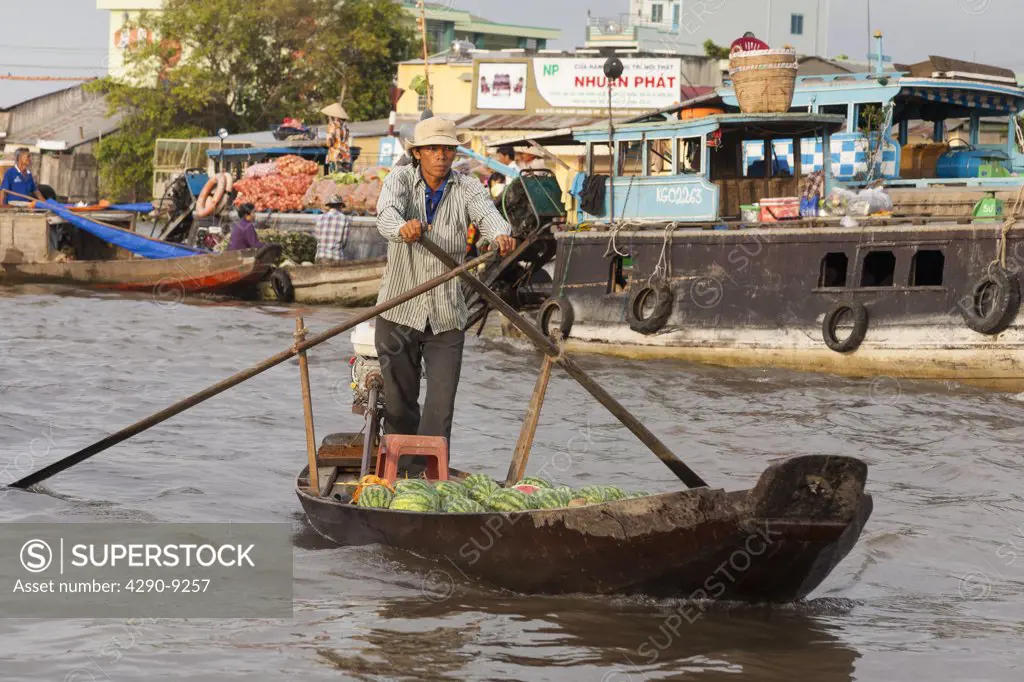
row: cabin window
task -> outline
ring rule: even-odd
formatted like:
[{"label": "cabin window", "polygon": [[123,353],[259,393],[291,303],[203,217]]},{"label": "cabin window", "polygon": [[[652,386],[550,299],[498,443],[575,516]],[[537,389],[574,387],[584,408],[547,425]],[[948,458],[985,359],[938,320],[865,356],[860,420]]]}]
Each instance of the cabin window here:
[{"label": "cabin window", "polygon": [[821,269],[819,281],[819,287],[824,288],[838,288],[845,287],[847,279],[848,259],[847,254],[840,252],[826,254],[821,263]]},{"label": "cabin window", "polygon": [[593,142],[591,146],[590,162],[587,170],[588,174],[592,176],[598,174],[609,174],[611,169],[610,146],[608,142]]},{"label": "cabin window", "polygon": [[800,14],[791,14],[791,34],[796,35],[803,35],[804,29],[804,15]]},{"label": "cabin window", "polygon": [[648,162],[647,175],[654,176],[674,175],[676,172],[673,151],[673,139],[654,139],[647,141],[647,156]]},{"label": "cabin window", "polygon": [[624,141],[619,143],[618,148],[618,176],[638,176],[643,175],[642,155],[643,149],[643,142],[638,140],[636,141]]},{"label": "cabin window", "polygon": [[619,293],[625,290],[628,284],[629,278],[629,274],[633,265],[633,260],[631,256],[615,256],[611,259],[609,279],[607,290],[608,294]]},{"label": "cabin window", "polygon": [[679,170],[680,174],[702,174],[703,149],[701,137],[688,137],[678,139],[678,146]]},{"label": "cabin window", "polygon": [[[832,105],[822,105],[818,107],[818,113],[830,115],[840,115],[848,119],[849,117],[849,104],[834,104]],[[848,122],[847,122],[840,132],[847,132]]]},{"label": "cabin window", "polygon": [[943,251],[938,250],[922,250],[916,252],[913,257],[910,272],[910,287],[942,286],[943,281],[944,259]]},{"label": "cabin window", "polygon": [[651,9],[651,19],[652,23],[662,23],[664,16],[664,8],[662,4],[652,4]]},{"label": "cabin window", "polygon": [[864,133],[874,132],[879,130],[884,122],[884,115],[882,103],[863,103],[856,105],[857,111],[857,131]]},{"label": "cabin window", "polygon": [[864,259],[861,281],[861,287],[890,287],[894,285],[894,277],[896,261],[895,255],[890,251],[872,251]]},{"label": "cabin window", "polygon": [[755,178],[774,177],[792,177],[793,169],[790,163],[790,156],[786,152],[792,149],[791,140],[751,140],[743,142],[746,156],[744,171],[745,177]]}]

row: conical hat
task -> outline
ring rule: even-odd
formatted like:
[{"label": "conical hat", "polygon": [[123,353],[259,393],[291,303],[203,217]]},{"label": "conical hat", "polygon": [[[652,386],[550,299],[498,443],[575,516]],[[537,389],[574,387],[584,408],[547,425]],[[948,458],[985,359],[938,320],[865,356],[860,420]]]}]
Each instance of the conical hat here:
[{"label": "conical hat", "polygon": [[341,104],[336,102],[331,104],[325,108],[321,109],[321,113],[332,118],[337,118],[345,120],[349,118],[347,113]]}]

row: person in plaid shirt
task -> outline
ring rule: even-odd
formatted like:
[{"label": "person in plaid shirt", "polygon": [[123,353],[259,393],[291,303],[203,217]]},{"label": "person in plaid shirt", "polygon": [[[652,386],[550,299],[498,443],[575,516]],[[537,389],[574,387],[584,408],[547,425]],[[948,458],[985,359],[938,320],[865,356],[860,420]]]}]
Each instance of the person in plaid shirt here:
[{"label": "person in plaid shirt", "polygon": [[348,239],[351,222],[351,217],[340,212],[339,208],[344,207],[344,201],[336,194],[325,203],[329,210],[318,218],[315,230],[317,242],[317,249],[315,259],[316,264],[336,264],[344,260],[344,248]]}]

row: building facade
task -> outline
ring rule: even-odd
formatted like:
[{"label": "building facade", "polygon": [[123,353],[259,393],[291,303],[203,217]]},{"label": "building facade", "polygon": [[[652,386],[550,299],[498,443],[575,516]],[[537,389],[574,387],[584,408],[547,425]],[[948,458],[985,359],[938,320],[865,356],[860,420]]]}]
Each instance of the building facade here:
[{"label": "building facade", "polygon": [[[426,29],[429,54],[434,55],[448,51],[454,41],[470,43],[478,49],[498,50],[509,49],[546,49],[548,40],[557,40],[561,34],[560,29],[555,29],[496,23],[465,11],[456,9],[452,3],[435,3],[425,2]],[[419,17],[420,13],[415,0],[401,0],[402,6],[411,17]]]},{"label": "building facade", "polygon": [[95,146],[101,139],[119,130],[121,115],[108,115],[108,105],[103,95],[86,91],[82,85],[74,85],[14,103],[0,103],[0,174],[13,164],[15,149],[26,148],[31,152],[33,173],[38,183],[50,186],[62,200],[91,202],[99,198],[98,167],[95,156]]},{"label": "building facade", "polygon": [[[455,9],[450,3],[444,4],[427,2],[425,9],[428,50],[432,55],[448,51],[454,41],[464,41],[482,49],[545,49],[548,41],[558,39],[562,32],[555,29],[496,23],[465,11]],[[154,36],[144,29],[130,29],[126,27],[144,11],[161,11],[164,0],[96,0],[98,10],[107,10],[110,14],[107,64],[112,75],[123,74],[125,49],[140,41],[153,41]],[[397,0],[404,9],[411,26],[421,14],[414,0]]]},{"label": "building facade", "polygon": [[645,51],[666,51],[681,54],[704,55],[704,42],[708,40],[726,47],[749,30],[772,47],[792,46],[800,55],[828,56],[828,21],[830,0],[629,0],[628,13],[612,17],[588,17],[586,47],[591,48],[609,47],[638,49]]}]

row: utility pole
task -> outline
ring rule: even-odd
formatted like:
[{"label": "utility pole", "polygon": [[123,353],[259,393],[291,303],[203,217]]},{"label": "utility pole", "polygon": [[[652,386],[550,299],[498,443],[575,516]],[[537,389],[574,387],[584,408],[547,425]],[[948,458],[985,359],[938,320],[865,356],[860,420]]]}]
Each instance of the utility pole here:
[{"label": "utility pole", "polygon": [[418,22],[422,38],[422,48],[424,64],[424,77],[427,91],[426,100],[426,108],[433,111],[432,94],[429,75],[429,59],[426,27],[425,4],[424,0],[418,0],[418,4],[420,11],[420,15]]}]

